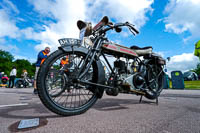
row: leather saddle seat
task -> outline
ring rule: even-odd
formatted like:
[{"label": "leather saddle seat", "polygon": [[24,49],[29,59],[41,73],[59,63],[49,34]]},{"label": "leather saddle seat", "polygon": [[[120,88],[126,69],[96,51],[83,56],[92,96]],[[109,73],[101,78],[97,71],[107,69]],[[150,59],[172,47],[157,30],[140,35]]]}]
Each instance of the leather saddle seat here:
[{"label": "leather saddle seat", "polygon": [[152,54],[152,52],[153,48],[150,46],[145,47],[131,46],[130,49],[134,50],[139,56],[143,56],[148,54]]}]

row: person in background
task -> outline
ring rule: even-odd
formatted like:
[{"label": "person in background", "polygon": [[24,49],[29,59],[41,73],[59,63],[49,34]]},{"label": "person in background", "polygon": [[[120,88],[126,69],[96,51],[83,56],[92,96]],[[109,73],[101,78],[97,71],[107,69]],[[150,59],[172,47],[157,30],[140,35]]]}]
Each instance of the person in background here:
[{"label": "person in background", "polygon": [[69,60],[68,56],[64,57],[63,57],[60,63],[61,68],[62,67],[66,64],[69,64]]},{"label": "person in background", "polygon": [[26,69],[24,69],[22,75],[23,79],[26,79],[28,74]]},{"label": "person in background", "polygon": [[3,75],[1,79],[2,84],[1,82],[0,86],[3,87],[7,87],[7,83],[8,79],[7,75]]},{"label": "person in background", "polygon": [[3,75],[2,76],[2,72],[0,72],[0,79],[1,79]]},{"label": "person in background", "polygon": [[40,51],[37,58],[36,67],[35,75],[34,80],[34,89],[33,93],[36,94],[38,94],[38,91],[36,85],[37,75],[40,67],[47,57],[50,51],[50,48],[48,47],[47,46],[44,50]]},{"label": "person in background", "polygon": [[1,78],[4,78],[8,80],[8,76],[6,75],[5,75]]},{"label": "person in background", "polygon": [[23,80],[24,87],[26,88],[28,85],[27,86],[28,80],[28,73],[26,69],[23,69],[23,72],[21,76],[22,76]]},{"label": "person in background", "polygon": [[1,84],[1,80],[4,74],[4,72],[0,72],[0,82]]},{"label": "person in background", "polygon": [[[17,71],[15,66],[14,65],[10,73],[9,84],[8,88],[9,86],[9,88],[13,88],[15,79],[16,77]],[[11,86],[11,84],[12,84],[12,85]]]},{"label": "person in background", "polygon": [[9,80],[7,76],[8,75],[3,75],[2,79],[1,77],[2,80],[5,79],[8,81]]},{"label": "person in background", "polygon": [[[60,67],[63,67],[65,70],[66,75],[68,71],[69,73],[68,68],[72,66],[69,66],[73,64],[70,64],[69,57],[70,56],[66,56],[64,57],[63,57],[60,63]],[[67,88],[67,92],[71,93],[70,88]]]}]

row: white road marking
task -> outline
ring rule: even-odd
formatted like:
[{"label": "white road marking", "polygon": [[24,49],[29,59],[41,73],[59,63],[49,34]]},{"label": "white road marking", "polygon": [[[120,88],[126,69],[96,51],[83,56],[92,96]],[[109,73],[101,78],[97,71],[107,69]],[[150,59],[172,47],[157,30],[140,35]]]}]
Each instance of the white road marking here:
[{"label": "white road marking", "polygon": [[16,92],[5,93],[1,93],[0,91],[0,95],[11,94],[15,94],[16,96]]},{"label": "white road marking", "polygon": [[7,107],[20,106],[28,105],[28,103],[19,103],[21,104],[16,104],[4,105],[0,105],[0,108]]}]

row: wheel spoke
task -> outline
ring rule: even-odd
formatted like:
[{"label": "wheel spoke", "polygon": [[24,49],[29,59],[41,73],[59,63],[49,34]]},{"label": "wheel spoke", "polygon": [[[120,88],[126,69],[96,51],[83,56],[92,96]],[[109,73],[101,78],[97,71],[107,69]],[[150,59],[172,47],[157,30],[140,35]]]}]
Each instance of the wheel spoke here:
[{"label": "wheel spoke", "polygon": [[151,66],[148,70],[148,77],[147,75],[148,79],[148,89],[149,89],[148,93],[155,94],[159,93],[160,89],[162,89],[162,82],[161,82],[163,77],[162,72],[162,70],[160,69],[157,68],[159,67]]},{"label": "wheel spoke", "polygon": [[[72,83],[72,80],[75,76],[84,63],[84,56],[76,54],[69,54],[68,56],[72,58],[73,58],[72,65],[68,65],[70,66],[65,70],[61,70],[65,72],[62,76],[60,72],[61,67],[60,64],[62,59],[65,55],[58,57],[52,63],[49,68],[50,68],[46,77],[45,81],[46,85],[46,89],[50,98],[57,106],[67,110],[75,110],[80,108],[89,102],[91,99],[96,98],[92,92],[88,90],[86,86],[75,83]],[[92,81],[93,74],[93,70],[92,66],[89,70],[89,74],[86,74],[84,78],[86,81],[88,80]]]}]

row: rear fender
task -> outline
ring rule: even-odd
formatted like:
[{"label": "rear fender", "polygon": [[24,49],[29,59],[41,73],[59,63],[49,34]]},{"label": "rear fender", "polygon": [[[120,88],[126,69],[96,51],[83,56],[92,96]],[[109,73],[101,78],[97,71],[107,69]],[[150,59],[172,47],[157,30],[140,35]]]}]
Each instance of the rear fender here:
[{"label": "rear fender", "polygon": [[[100,84],[105,84],[106,79],[105,78],[105,73],[104,68],[100,60],[96,60],[94,65],[96,69],[97,70],[94,70],[96,74],[97,71],[98,75],[98,79],[97,83]],[[78,52],[87,54],[89,50],[88,49],[84,47],[79,45],[75,45],[71,46],[67,45],[68,46],[62,46],[57,49],[59,49],[65,51],[63,52],[67,52],[78,51]],[[102,97],[104,92],[104,88],[100,87],[97,87],[96,91],[98,99],[99,98],[101,98]]]},{"label": "rear fender", "polygon": [[148,64],[153,64],[159,65],[163,66],[161,65],[166,65],[166,60],[159,55],[154,53],[151,54],[143,56],[145,57],[143,58],[148,60]]}]

